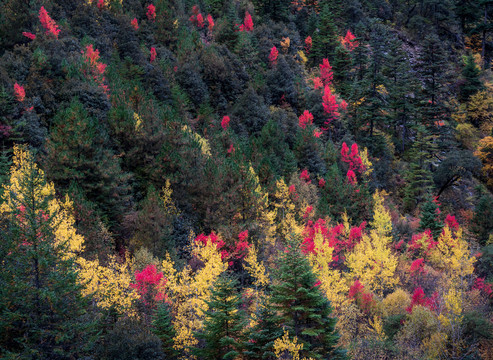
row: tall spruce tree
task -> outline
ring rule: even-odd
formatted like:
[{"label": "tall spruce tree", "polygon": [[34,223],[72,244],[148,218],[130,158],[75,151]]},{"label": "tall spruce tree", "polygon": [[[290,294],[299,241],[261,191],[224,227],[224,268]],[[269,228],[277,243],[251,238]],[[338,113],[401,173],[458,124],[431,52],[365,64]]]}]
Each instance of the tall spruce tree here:
[{"label": "tall spruce tree", "polygon": [[327,3],[323,5],[323,6],[319,16],[319,21],[317,29],[313,35],[312,34],[313,45],[309,55],[310,59],[312,59],[313,64],[317,64],[321,63],[323,58],[332,58],[335,52],[337,45],[338,31],[334,22],[334,15]]},{"label": "tall spruce tree", "polygon": [[470,53],[465,59],[465,64],[462,70],[462,75],[464,82],[461,87],[459,97],[462,102],[468,101],[470,97],[478,92],[483,90],[484,87],[479,77],[480,75],[480,70],[476,64],[472,55]]},{"label": "tall spruce tree", "polygon": [[324,297],[317,284],[317,280],[311,269],[308,259],[302,254],[299,248],[299,244],[295,239],[287,240],[289,246],[278,253],[277,266],[271,298],[272,307],[277,311],[279,324],[293,336],[297,336],[303,347],[300,355],[308,358],[319,359],[345,359],[345,352],[337,346],[339,336],[335,328],[336,318],[331,317],[332,309],[330,302]]},{"label": "tall spruce tree", "polygon": [[201,359],[208,360],[222,360],[235,359],[239,357],[242,351],[243,341],[243,332],[246,325],[246,320],[244,314],[240,308],[241,298],[240,294],[236,291],[236,280],[227,275],[222,275],[216,282],[212,290],[210,301],[208,302],[209,308],[205,315],[203,331],[197,334],[197,337],[205,342],[203,347],[194,349],[194,353]]},{"label": "tall spruce tree", "polygon": [[128,181],[130,177],[121,170],[119,160],[109,148],[109,142],[104,129],[99,125],[97,120],[89,116],[83,106],[78,100],[74,99],[68,107],[59,111],[55,117],[48,141],[46,145],[47,151],[45,163],[48,178],[54,182],[60,190],[67,190],[72,182],[78,185],[83,191],[87,199],[97,205],[99,211],[114,225],[119,220],[130,200]]},{"label": "tall spruce tree", "polygon": [[163,353],[166,355],[166,359],[172,360],[177,359],[178,355],[178,351],[174,347],[174,339],[176,332],[173,326],[170,311],[170,305],[166,302],[161,302],[158,306],[156,311],[153,317],[152,323],[152,327],[151,331],[161,340]]},{"label": "tall spruce tree", "polygon": [[261,304],[257,316],[257,324],[249,330],[247,335],[248,339],[245,343],[245,356],[249,359],[275,360],[276,358],[274,352],[274,344],[275,340],[282,337],[283,333],[282,327],[279,326],[278,320],[275,312],[267,301],[265,304]]}]

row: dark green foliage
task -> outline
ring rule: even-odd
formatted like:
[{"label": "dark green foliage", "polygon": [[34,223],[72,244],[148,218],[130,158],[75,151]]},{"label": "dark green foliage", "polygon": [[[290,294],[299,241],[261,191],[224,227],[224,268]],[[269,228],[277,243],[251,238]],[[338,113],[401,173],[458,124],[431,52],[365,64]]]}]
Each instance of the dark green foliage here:
[{"label": "dark green foliage", "polygon": [[475,344],[478,340],[483,339],[491,339],[493,336],[493,326],[490,321],[487,320],[484,315],[478,312],[469,312],[464,314],[463,325],[464,326],[463,335],[466,340],[469,344]]},{"label": "dark green foliage", "polygon": [[462,71],[463,83],[460,89],[459,97],[461,101],[465,102],[473,95],[482,90],[484,87],[479,77],[480,75],[480,70],[475,63],[474,59],[472,55],[468,55],[465,59],[465,65]]},{"label": "dark green foliage", "polygon": [[168,359],[163,352],[161,342],[157,335],[153,334],[146,325],[139,321],[127,318],[121,318],[116,322],[114,326],[105,336],[98,349],[97,358],[105,360],[161,360]]},{"label": "dark green foliage", "polygon": [[309,55],[311,60],[314,65],[321,63],[323,58],[331,59],[338,45],[337,39],[338,37],[338,31],[334,22],[334,15],[327,3],[325,3],[322,7],[319,18],[317,29],[312,36],[313,44],[311,51]]},{"label": "dark green foliage", "polygon": [[270,93],[271,103],[277,105],[288,103],[292,106],[297,106],[297,92],[294,79],[294,74],[288,63],[283,55],[279,55],[277,63],[267,76],[267,84]]},{"label": "dark green foliage", "polygon": [[443,191],[452,186],[458,181],[462,179],[469,179],[474,175],[478,175],[481,168],[481,164],[480,160],[471,154],[471,152],[464,150],[463,151],[455,150],[447,154],[446,158],[442,160],[433,175],[433,179],[436,185],[439,190],[436,196],[440,196]]},{"label": "dark green foliage", "polygon": [[485,244],[493,230],[493,201],[491,196],[487,195],[483,195],[479,200],[475,210],[473,219],[472,220],[472,228],[478,239],[481,244]]},{"label": "dark green foliage", "polygon": [[480,257],[476,266],[478,271],[478,275],[485,278],[490,282],[493,277],[493,244],[489,244],[481,249],[482,256]]},{"label": "dark green foliage", "polygon": [[268,120],[269,111],[263,100],[252,87],[249,87],[237,101],[232,111],[231,122],[230,124],[234,131],[242,136],[253,135],[259,133]]},{"label": "dark green foliage", "polygon": [[80,358],[89,352],[94,344],[94,321],[87,312],[89,308],[88,299],[81,296],[82,285],[78,283],[76,268],[72,257],[67,258],[68,244],[57,242],[54,231],[50,224],[57,213],[46,217],[42,214],[49,214],[48,205],[50,197],[41,195],[41,188],[47,184],[44,175],[35,166],[33,158],[29,157],[26,170],[20,178],[18,184],[22,190],[21,194],[11,194],[14,211],[3,215],[0,226],[0,256],[2,263],[0,270],[0,356],[7,356],[10,352],[11,358],[67,359]]},{"label": "dark green foliage", "polygon": [[133,235],[130,240],[130,244],[134,250],[145,246],[154,256],[163,257],[165,253],[174,254],[176,250],[174,240],[172,236],[173,225],[173,220],[176,214],[174,209],[165,208],[159,192],[152,186],[148,189],[146,198],[140,202],[137,211],[126,216],[125,222],[128,229]]},{"label": "dark green foliage", "polygon": [[165,359],[171,360],[176,359],[178,355],[178,351],[173,348],[174,344],[174,339],[176,332],[173,326],[170,311],[170,305],[166,302],[161,302],[158,306],[156,312],[153,317],[152,326],[151,330],[161,341],[162,346],[162,350],[165,355]]},{"label": "dark green foliage", "polygon": [[275,340],[283,336],[283,331],[277,320],[276,312],[271,308],[269,304],[262,304],[257,315],[257,324],[249,330],[247,335],[248,339],[245,343],[245,350],[244,355],[249,359],[275,360],[275,357],[273,345]]},{"label": "dark green foliage", "polygon": [[60,190],[66,190],[73,182],[81,188],[86,198],[97,205],[99,211],[114,225],[121,218],[124,208],[128,206],[130,200],[128,182],[129,176],[121,170],[119,161],[108,147],[108,140],[104,129],[98,124],[97,120],[89,116],[79,101],[75,100],[67,108],[59,111],[56,115],[47,145],[47,154],[45,162],[48,178],[54,181]]},{"label": "dark green foliage", "polygon": [[205,314],[205,318],[203,332],[197,334],[198,338],[204,341],[204,347],[195,349],[196,355],[201,359],[207,360],[232,359],[236,358],[241,354],[242,348],[243,331],[246,325],[246,321],[243,313],[240,307],[241,301],[241,297],[236,290],[236,280],[223,274],[215,283],[212,292],[210,300],[208,303],[209,309]]},{"label": "dark green foliage", "polygon": [[405,178],[406,180],[406,185],[404,188],[403,200],[404,210],[410,212],[414,210],[418,204],[425,200],[432,188],[433,183],[432,174],[428,169],[424,168],[413,162],[410,164],[410,168],[407,173]]},{"label": "dark green foliage", "polygon": [[405,314],[401,314],[399,315],[395,315],[385,318],[383,325],[385,334],[390,340],[394,339],[395,335],[397,335],[403,324],[403,320],[405,320],[406,316]]},{"label": "dark green foliage", "polygon": [[317,280],[306,257],[300,251],[294,240],[288,241],[289,246],[278,253],[276,273],[270,301],[273,307],[278,313],[278,321],[291,336],[297,336],[300,342],[305,345],[300,353],[301,356],[317,359],[345,359],[345,351],[336,347],[339,337],[335,327],[337,319],[331,317],[332,309],[329,301],[325,298],[316,284]]},{"label": "dark green foliage", "polygon": [[437,239],[441,232],[443,227],[443,225],[439,218],[440,211],[436,201],[435,202],[430,195],[427,200],[421,207],[420,220],[420,230],[424,231],[428,229],[430,230],[434,238]]}]

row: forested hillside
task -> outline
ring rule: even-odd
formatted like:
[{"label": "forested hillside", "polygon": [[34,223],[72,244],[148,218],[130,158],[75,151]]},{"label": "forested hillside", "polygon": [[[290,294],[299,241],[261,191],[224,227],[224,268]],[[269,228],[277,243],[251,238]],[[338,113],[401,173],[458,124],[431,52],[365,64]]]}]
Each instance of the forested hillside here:
[{"label": "forested hillside", "polygon": [[491,0],[67,0],[0,0],[0,359],[238,359],[493,359],[493,4]]}]

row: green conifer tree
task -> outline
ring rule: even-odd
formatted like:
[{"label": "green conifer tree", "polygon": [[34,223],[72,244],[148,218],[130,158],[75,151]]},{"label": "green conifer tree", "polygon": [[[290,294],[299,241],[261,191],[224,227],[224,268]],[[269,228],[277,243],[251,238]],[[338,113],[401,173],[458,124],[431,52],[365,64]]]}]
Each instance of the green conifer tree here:
[{"label": "green conifer tree", "polygon": [[320,13],[318,28],[312,36],[313,45],[309,55],[310,58],[315,65],[321,63],[323,58],[331,59],[338,44],[337,40],[338,36],[338,32],[334,22],[334,16],[328,4],[324,4]]},{"label": "green conifer tree", "polygon": [[435,201],[434,202],[430,195],[427,200],[421,208],[420,221],[420,230],[424,231],[425,230],[429,229],[433,235],[434,239],[437,239],[441,232],[444,224],[440,221],[439,216],[440,211],[439,207]]},{"label": "green conifer tree", "polygon": [[158,306],[156,312],[153,317],[152,323],[152,327],[151,331],[161,340],[163,352],[166,356],[166,358],[171,360],[176,359],[178,355],[178,351],[174,349],[174,339],[176,332],[173,326],[170,311],[170,305],[166,302],[161,302]]},{"label": "green conifer tree", "polygon": [[464,102],[468,100],[473,95],[480,91],[484,88],[480,79],[480,70],[476,64],[472,55],[468,55],[465,59],[465,65],[462,71],[462,75],[464,82],[461,87],[459,96],[460,100]]},{"label": "green conifer tree", "polygon": [[291,239],[287,248],[279,252],[277,262],[277,268],[275,272],[275,279],[270,300],[273,308],[278,312],[278,323],[293,336],[297,336],[299,341],[303,344],[303,349],[300,353],[301,356],[316,359],[345,359],[345,352],[337,347],[339,336],[335,328],[336,318],[331,317],[332,309],[330,303],[323,295],[317,285],[317,280],[306,257],[301,253],[298,243],[295,239]]},{"label": "green conifer tree", "polygon": [[78,185],[83,191],[87,199],[97,205],[99,211],[114,225],[119,220],[130,200],[128,183],[129,176],[122,171],[119,160],[109,148],[108,140],[104,130],[99,124],[97,120],[89,116],[81,103],[74,99],[68,108],[60,110],[55,117],[49,139],[46,144],[47,152],[45,163],[48,178],[54,182],[60,190],[67,190],[72,182]]},{"label": "green conifer tree", "polygon": [[204,360],[222,360],[235,359],[239,357],[242,351],[243,341],[243,332],[246,325],[244,314],[239,308],[241,301],[241,296],[236,290],[236,280],[226,275],[222,275],[216,282],[213,287],[211,297],[208,303],[209,309],[205,314],[205,318],[203,332],[196,334],[198,339],[204,340],[204,347],[194,349],[195,355]]},{"label": "green conifer tree", "polygon": [[275,356],[273,346],[275,340],[282,337],[283,331],[277,320],[276,312],[272,309],[268,303],[264,304],[261,304],[257,316],[257,324],[249,330],[247,335],[248,339],[245,343],[245,356],[249,359],[275,360]]}]

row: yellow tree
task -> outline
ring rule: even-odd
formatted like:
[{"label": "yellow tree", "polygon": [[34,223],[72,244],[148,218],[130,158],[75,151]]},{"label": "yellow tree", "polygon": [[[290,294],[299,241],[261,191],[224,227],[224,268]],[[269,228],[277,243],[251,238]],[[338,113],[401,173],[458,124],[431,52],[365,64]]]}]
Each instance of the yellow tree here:
[{"label": "yellow tree", "polygon": [[276,210],[277,233],[280,238],[285,239],[292,234],[296,235],[297,238],[303,233],[303,226],[299,224],[296,218],[296,208],[294,204],[290,199],[289,190],[283,179],[281,179],[276,182],[276,191],[274,195],[274,199],[273,204]]},{"label": "yellow tree", "polygon": [[493,187],[493,136],[487,136],[479,141],[477,150],[473,153],[482,161],[483,165],[482,171],[487,180],[488,187]]},{"label": "yellow tree", "polygon": [[194,272],[189,264],[179,272],[175,269],[175,266],[168,254],[162,263],[163,273],[167,279],[166,290],[172,305],[172,311],[175,315],[173,323],[176,333],[174,340],[176,350],[180,350],[185,354],[183,359],[194,359],[194,357],[189,353],[190,349],[198,344],[198,341],[193,334],[201,330],[203,326],[204,314],[208,309],[208,303],[211,293],[211,289],[214,282],[227,268],[227,264],[222,261],[221,256],[216,244],[209,239],[205,244],[201,242],[195,242],[191,237],[192,254],[204,264],[200,269]]},{"label": "yellow tree", "polygon": [[[55,242],[58,244],[66,244],[66,251],[63,258],[74,258],[83,251],[84,245],[84,238],[76,232],[75,225],[75,220],[72,214],[72,204],[67,195],[63,202],[55,198],[55,189],[53,183],[44,182],[39,184],[34,190],[35,192],[33,195],[37,202],[41,203],[47,200],[48,204],[48,214],[46,214],[50,222],[50,226],[55,235]],[[28,190],[25,183],[22,179],[30,172],[34,172],[44,179],[44,173],[34,161],[33,156],[25,147],[15,145],[14,150],[13,164],[11,171],[10,183],[4,186],[4,192],[2,198],[3,202],[0,208],[0,214],[9,214],[18,210],[15,204],[23,203]]]},{"label": "yellow tree", "polygon": [[374,213],[370,235],[364,234],[361,241],[356,245],[353,251],[348,255],[348,266],[351,270],[350,275],[358,279],[364,284],[366,288],[381,296],[385,290],[393,289],[398,282],[395,272],[397,265],[397,258],[391,251],[390,247],[392,227],[390,214],[383,204],[383,197],[381,193],[376,191],[373,197],[374,203]]},{"label": "yellow tree", "polygon": [[455,285],[459,285],[465,277],[470,276],[474,271],[474,266],[475,258],[471,255],[469,247],[467,243],[463,238],[463,233],[461,227],[453,234],[447,224],[440,235],[436,246],[430,251],[429,256],[431,263],[437,268],[442,269],[446,272],[447,276],[451,283],[455,283]]},{"label": "yellow tree", "polygon": [[347,281],[342,275],[340,271],[332,268],[328,265],[333,261],[332,257],[334,248],[330,246],[328,241],[325,241],[319,227],[317,229],[313,240],[314,248],[308,255],[313,271],[321,283],[319,286],[329,301],[330,300],[336,311],[346,302],[348,301],[347,296],[349,288]]}]

